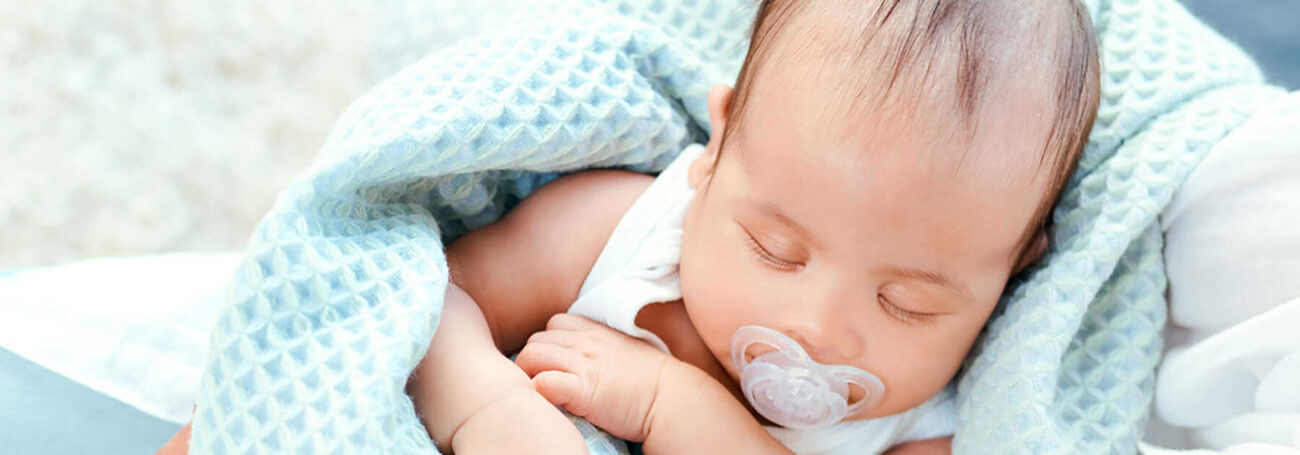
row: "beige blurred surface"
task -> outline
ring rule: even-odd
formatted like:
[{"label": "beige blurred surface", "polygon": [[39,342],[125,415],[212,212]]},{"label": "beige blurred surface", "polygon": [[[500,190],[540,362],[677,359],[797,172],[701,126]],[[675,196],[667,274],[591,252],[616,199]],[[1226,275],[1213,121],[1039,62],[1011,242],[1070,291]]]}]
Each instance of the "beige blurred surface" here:
[{"label": "beige blurred surface", "polygon": [[0,269],[61,263],[84,257],[134,255],[171,251],[239,250],[280,189],[306,166],[343,108],[369,86],[423,54],[489,27],[514,0],[475,1],[355,0],[328,1],[178,0],[149,1],[55,0],[47,2],[0,1],[0,171]]}]

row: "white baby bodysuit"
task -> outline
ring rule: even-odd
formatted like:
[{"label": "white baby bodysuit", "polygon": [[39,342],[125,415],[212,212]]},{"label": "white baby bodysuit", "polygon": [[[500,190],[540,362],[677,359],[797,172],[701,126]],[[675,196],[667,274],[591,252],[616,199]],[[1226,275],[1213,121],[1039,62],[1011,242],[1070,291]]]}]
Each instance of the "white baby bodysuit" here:
[{"label": "white baby bodysuit", "polygon": [[[705,150],[697,144],[686,147],[635,202],[619,222],[582,286],[578,297],[568,312],[587,317],[647,342],[666,352],[668,348],[656,335],[635,325],[636,316],[645,305],[681,299],[680,281],[678,272],[684,216],[695,191],[686,180],[689,165]],[[956,408],[951,389],[946,389],[922,405],[899,414],[875,419],[843,422],[828,427],[809,430],[797,430],[780,427],[766,427],[771,434],[799,455],[878,453],[902,442],[952,435],[956,417]]]}]

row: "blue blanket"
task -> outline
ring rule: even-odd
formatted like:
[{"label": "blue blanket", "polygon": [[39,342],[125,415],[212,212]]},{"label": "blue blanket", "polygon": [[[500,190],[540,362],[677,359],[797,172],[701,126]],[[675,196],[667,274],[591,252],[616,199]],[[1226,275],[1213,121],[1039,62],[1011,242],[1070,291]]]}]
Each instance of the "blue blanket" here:
[{"label": "blue blanket", "polygon": [[[685,144],[707,140],[706,90],[714,83],[733,81],[743,56],[752,8],[750,0],[639,1],[635,0],[576,0],[548,10],[543,3],[502,32],[430,55],[374,88],[346,110],[310,170],[287,188],[257,230],[231,292],[231,300],[212,336],[211,355],[195,414],[191,453],[435,453],[403,387],[436,329],[448,274],[442,247],[468,230],[489,223],[557,173],[597,167],[617,167],[650,173],[663,168]],[[1164,320],[1164,281],[1158,213],[1201,158],[1223,135],[1279,91],[1262,85],[1259,72],[1245,55],[1188,15],[1174,0],[1097,0],[1090,5],[1103,47],[1103,97],[1096,127],[1079,169],[1054,215],[1058,230],[1044,264],[1010,289],[958,382],[960,417],[954,444],[957,452],[1076,453],[1134,452],[1149,402]]]}]

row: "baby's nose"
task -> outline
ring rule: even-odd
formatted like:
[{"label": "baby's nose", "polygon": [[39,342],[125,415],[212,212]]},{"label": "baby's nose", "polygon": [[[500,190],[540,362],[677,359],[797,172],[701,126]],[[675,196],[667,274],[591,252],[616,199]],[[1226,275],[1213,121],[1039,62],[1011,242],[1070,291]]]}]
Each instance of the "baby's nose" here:
[{"label": "baby's nose", "polygon": [[862,355],[863,349],[861,341],[845,334],[834,334],[835,330],[829,328],[807,325],[800,328],[783,329],[783,333],[797,341],[815,361],[825,364],[844,364],[851,363]]},{"label": "baby's nose", "polygon": [[786,306],[776,315],[779,319],[771,326],[794,339],[818,362],[826,364],[843,364],[857,362],[867,352],[861,320],[856,308],[847,302],[861,302],[865,297],[860,277],[825,268],[815,274],[811,274],[795,296],[796,303]]}]

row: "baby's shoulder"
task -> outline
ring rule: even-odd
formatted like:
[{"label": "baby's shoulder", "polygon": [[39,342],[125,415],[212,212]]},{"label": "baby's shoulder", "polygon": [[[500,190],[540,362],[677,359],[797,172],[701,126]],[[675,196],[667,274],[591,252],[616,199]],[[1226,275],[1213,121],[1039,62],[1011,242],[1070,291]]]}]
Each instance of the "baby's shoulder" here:
[{"label": "baby's shoulder", "polygon": [[534,253],[549,257],[551,266],[564,268],[551,272],[564,277],[562,285],[566,299],[576,298],[578,289],[591,269],[620,220],[653,181],[652,177],[627,171],[611,170],[595,170],[576,173],[559,178],[545,185],[526,198],[508,216],[506,221],[515,232],[527,232]]},{"label": "baby's shoulder", "polygon": [[626,171],[614,170],[591,170],[563,176],[543,186],[525,199],[512,214],[520,222],[538,222],[565,225],[570,229],[591,230],[604,233],[603,238],[607,239],[617,223],[641,194],[645,192],[654,179],[650,176]]},{"label": "baby's shoulder", "polygon": [[559,178],[539,188],[499,221],[472,231],[447,247],[447,259],[452,281],[473,297],[491,326],[498,346],[508,350],[519,349],[529,334],[542,329],[550,316],[566,311],[575,299],[582,284],[622,216],[653,181],[651,177],[623,171],[587,171]]},{"label": "baby's shoulder", "polygon": [[649,186],[655,180],[651,176],[623,170],[604,169],[582,171],[560,177],[540,188],[525,200],[540,201],[544,204],[573,204],[584,205],[594,203],[624,203],[622,209],[626,210]]}]

